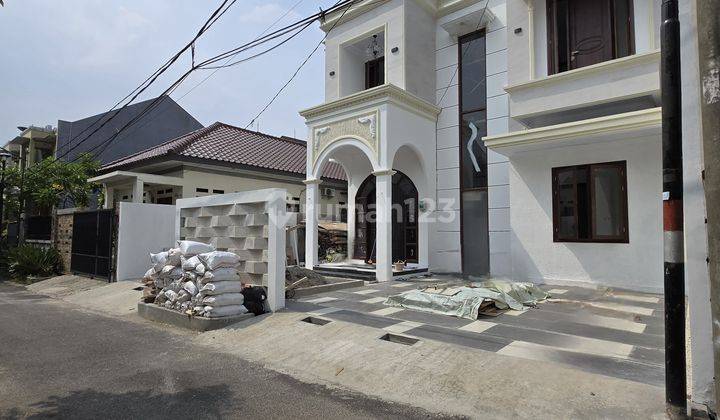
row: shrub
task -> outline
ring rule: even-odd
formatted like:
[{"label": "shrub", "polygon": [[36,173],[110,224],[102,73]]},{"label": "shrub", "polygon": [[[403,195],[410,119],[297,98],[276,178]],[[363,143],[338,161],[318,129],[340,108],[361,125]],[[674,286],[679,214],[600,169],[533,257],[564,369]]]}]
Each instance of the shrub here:
[{"label": "shrub", "polygon": [[20,279],[24,279],[29,276],[44,277],[60,272],[62,264],[60,256],[57,250],[53,248],[41,248],[25,245],[10,250],[8,253],[8,270],[13,277]]}]

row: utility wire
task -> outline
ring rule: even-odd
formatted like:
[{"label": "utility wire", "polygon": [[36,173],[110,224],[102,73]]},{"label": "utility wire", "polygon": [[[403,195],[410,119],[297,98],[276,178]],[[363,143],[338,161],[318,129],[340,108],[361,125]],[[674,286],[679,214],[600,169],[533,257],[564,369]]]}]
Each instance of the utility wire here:
[{"label": "utility wire", "polygon": [[[128,97],[132,96],[125,105],[124,105],[90,133],[76,144],[68,149],[55,159],[56,161],[66,156],[90,138],[103,127],[111,121],[141,94],[151,86],[157,79],[161,75],[171,67],[181,56],[184,52],[193,47],[196,40],[200,37],[223,15],[235,4],[237,0],[224,0],[221,4],[211,15],[191,41],[164,64],[139,86],[122,100],[118,103],[124,102]],[[113,112],[112,108],[109,112]],[[68,144],[69,147],[72,140]]]},{"label": "utility wire", "polygon": [[[301,26],[300,30],[292,34],[291,39],[310,26],[309,24],[331,12],[339,9],[348,4],[351,6],[358,0],[344,0],[337,3],[332,7],[326,11],[322,11],[278,30],[261,38],[258,40],[242,45],[227,52],[220,54],[192,67],[179,78],[173,84],[141,111],[142,112],[126,124],[110,137],[90,150],[91,151],[97,150],[102,146],[104,151],[113,140],[117,138],[121,133],[157,106],[158,103],[164,96],[173,91],[194,71],[207,65],[232,55],[232,53],[238,53],[257,46],[291,32]],[[313,54],[319,47],[320,43],[313,51]],[[270,48],[263,53],[270,51],[275,48]],[[257,53],[254,57],[261,55]],[[347,12],[348,8],[343,13]]]},{"label": "utility wire", "polygon": [[252,125],[274,102],[290,83],[292,82],[309,60],[326,40],[330,32],[338,25],[350,8],[355,4],[357,0],[352,0],[332,26],[325,34],[325,35],[300,65],[289,79],[254,118],[245,126],[245,130]]},{"label": "utility wire", "polygon": [[[281,16],[277,19],[269,26],[265,30],[259,34],[256,40],[264,35],[277,24],[288,15],[305,0],[299,0]],[[183,99],[193,91],[203,84],[209,79],[217,73],[221,68],[217,68],[198,83],[178,98],[178,101]],[[226,60],[225,64],[229,63],[237,54],[235,54]]]}]

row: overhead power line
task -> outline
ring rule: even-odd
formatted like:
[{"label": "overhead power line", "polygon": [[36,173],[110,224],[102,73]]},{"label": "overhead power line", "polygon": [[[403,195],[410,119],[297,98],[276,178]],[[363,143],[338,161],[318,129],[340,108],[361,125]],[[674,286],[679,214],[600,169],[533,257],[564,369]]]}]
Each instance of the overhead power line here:
[{"label": "overhead power line", "polygon": [[[340,9],[345,6],[349,5],[347,9],[343,12],[343,17],[346,11],[358,0],[343,0],[338,2],[326,11],[321,11],[285,27],[245,44],[239,46],[223,53],[219,54],[193,66],[167,88],[161,95],[156,98],[140,112],[137,116],[127,123],[109,138],[93,147],[88,152],[92,153],[97,150],[103,151],[121,134],[128,128],[147,114],[154,109],[162,98],[175,90],[191,73],[208,65],[238,54],[289,34],[290,39],[295,37],[310,26],[314,21],[320,18],[324,18],[325,14],[333,12]],[[279,46],[287,42],[289,39],[279,41],[279,44],[269,48],[244,60],[255,58],[273,50]],[[301,66],[305,64],[312,54],[318,49],[322,42],[311,52],[311,54]],[[270,105],[269,103],[263,111]],[[333,26],[337,25],[337,21]],[[280,92],[274,97],[276,98]]]},{"label": "overhead power line", "polygon": [[262,109],[245,127],[246,129],[252,125],[274,102],[290,83],[292,82],[309,60],[317,51],[327,38],[329,34],[340,22],[348,11],[354,4],[358,0],[352,0],[339,17],[333,24],[331,28],[327,31],[322,39],[315,47],[299,66],[290,78],[278,91]]},{"label": "overhead power line", "polygon": [[[112,107],[105,115],[112,113],[109,118],[106,119],[89,134],[82,139],[76,144],[72,146],[72,142],[87,131],[98,122],[103,120],[103,117],[84,129],[68,142],[68,149],[64,151],[61,155],[56,157],[56,161],[66,156],[90,138],[118,115],[141,94],[146,90],[181,57],[184,52],[193,47],[194,43],[223,15],[235,4],[237,0],[223,0],[219,7],[213,12],[190,42],[175,54],[136,88]],[[126,100],[128,101],[114,113],[115,109]]]},{"label": "overhead power line", "polygon": [[[277,24],[281,21],[300,5],[304,0],[299,0],[291,7],[262,32],[258,36],[255,40],[264,35]],[[222,67],[213,70],[209,75],[204,78],[199,82],[178,98],[178,101],[184,98],[207,81],[209,79],[217,73]],[[238,53],[226,59],[225,64],[228,64]]]}]

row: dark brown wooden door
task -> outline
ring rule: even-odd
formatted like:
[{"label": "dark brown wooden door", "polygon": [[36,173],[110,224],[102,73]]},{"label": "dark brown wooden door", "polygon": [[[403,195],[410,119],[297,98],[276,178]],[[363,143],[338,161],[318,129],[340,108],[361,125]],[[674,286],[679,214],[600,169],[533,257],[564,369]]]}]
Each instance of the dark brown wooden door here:
[{"label": "dark brown wooden door", "polygon": [[606,61],[613,59],[612,21],[611,13],[610,0],[568,0],[569,26],[569,51],[570,69],[575,69]]}]

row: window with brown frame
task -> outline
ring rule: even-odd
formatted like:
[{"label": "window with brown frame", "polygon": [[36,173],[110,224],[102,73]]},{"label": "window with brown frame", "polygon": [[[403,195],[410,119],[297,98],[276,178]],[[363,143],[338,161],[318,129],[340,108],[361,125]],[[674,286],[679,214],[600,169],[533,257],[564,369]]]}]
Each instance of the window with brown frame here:
[{"label": "window with brown frame", "polygon": [[571,166],[552,169],[553,208],[553,238],[555,242],[608,242],[629,243],[628,225],[626,161],[616,162]]},{"label": "window with brown frame", "polygon": [[554,74],[595,64],[635,54],[633,23],[633,0],[547,0],[548,56],[549,74]]}]

